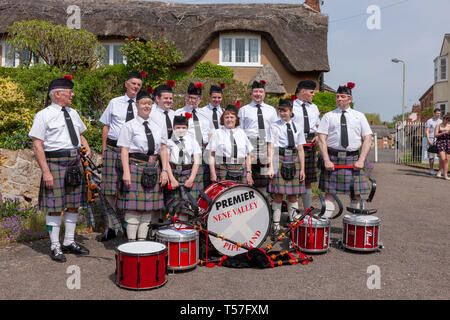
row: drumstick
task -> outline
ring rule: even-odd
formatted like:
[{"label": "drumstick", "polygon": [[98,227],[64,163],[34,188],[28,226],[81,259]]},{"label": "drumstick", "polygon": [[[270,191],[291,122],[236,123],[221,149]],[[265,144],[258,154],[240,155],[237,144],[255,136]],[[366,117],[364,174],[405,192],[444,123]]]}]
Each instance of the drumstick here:
[{"label": "drumstick", "polygon": [[354,169],[354,165],[334,165],[334,168],[337,169]]},{"label": "drumstick", "polygon": [[313,143],[306,143],[302,145],[305,147],[311,147],[316,145]]}]

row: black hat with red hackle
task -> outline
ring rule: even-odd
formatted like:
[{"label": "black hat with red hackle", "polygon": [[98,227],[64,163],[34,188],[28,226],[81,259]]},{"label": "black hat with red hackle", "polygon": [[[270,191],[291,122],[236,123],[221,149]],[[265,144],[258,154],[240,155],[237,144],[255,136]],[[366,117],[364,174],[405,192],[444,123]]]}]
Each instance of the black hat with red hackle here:
[{"label": "black hat with red hackle", "polygon": [[265,89],[265,85],[268,83],[264,80],[257,81],[255,80],[252,84],[252,90],[257,88],[261,88]]},{"label": "black hat with red hackle", "polygon": [[172,89],[175,85],[176,84],[175,81],[171,80],[170,80],[166,82],[166,84],[161,85],[155,88],[153,93],[155,97],[156,96],[159,95],[164,92],[166,92],[173,93],[173,89]]},{"label": "black hat with red hackle", "polygon": [[145,78],[145,72],[143,71],[141,72],[133,71],[128,74],[127,80],[134,79],[132,78],[143,80],[143,75]]},{"label": "black hat with red hackle", "polygon": [[136,101],[140,101],[139,100],[147,98],[153,100],[153,95],[147,90],[143,90],[139,91],[136,97]]},{"label": "black hat with red hackle", "polygon": [[190,83],[187,90],[187,94],[192,95],[196,95],[201,96],[202,94],[202,89],[203,85],[201,82],[197,82],[194,84],[195,83]]},{"label": "black hat with red hackle", "polygon": [[351,82],[348,82],[347,85],[341,86],[337,89],[337,94],[346,94],[352,96],[352,90],[355,86],[355,84]]},{"label": "black hat with red hackle", "polygon": [[290,97],[286,97],[288,98],[280,98],[279,100],[278,107],[287,107],[292,109],[293,108],[293,104]]},{"label": "black hat with red hackle", "polygon": [[188,126],[188,118],[184,115],[175,115],[173,121],[173,126],[179,125]]},{"label": "black hat with red hackle", "polygon": [[238,108],[237,106],[232,104],[228,104],[225,109],[225,111],[230,111],[235,113],[237,117],[238,113]]},{"label": "black hat with red hackle", "polygon": [[211,85],[209,93],[211,94],[214,93],[223,93],[223,90],[226,86],[226,84],[222,82],[218,85]]},{"label": "black hat with red hackle", "polygon": [[316,86],[316,82],[313,81],[309,79],[307,79],[299,82],[297,87],[296,92],[297,94],[301,89],[314,90],[315,90]]},{"label": "black hat with red hackle", "polygon": [[55,79],[51,81],[49,85],[48,90],[47,96],[45,104],[46,106],[49,105],[49,99],[50,101],[49,92],[55,89],[71,89],[74,87],[74,83],[72,81],[72,77],[73,76],[64,74],[62,78]]}]

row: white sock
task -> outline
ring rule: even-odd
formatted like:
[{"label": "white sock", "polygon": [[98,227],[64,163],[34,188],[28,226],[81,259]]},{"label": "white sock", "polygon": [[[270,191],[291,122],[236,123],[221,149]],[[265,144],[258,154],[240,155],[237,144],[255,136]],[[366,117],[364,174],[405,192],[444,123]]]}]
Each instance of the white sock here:
[{"label": "white sock", "polygon": [[53,216],[47,215],[46,218],[46,223],[47,229],[49,233],[51,244],[51,250],[55,249],[55,248],[60,246],[59,235],[60,231],[61,219],[61,215],[57,216]]},{"label": "white sock", "polygon": [[312,203],[312,190],[313,189],[310,188],[306,189],[306,193],[302,194],[301,194],[303,205],[304,210],[306,210],[311,207]]},{"label": "white sock", "polygon": [[[360,209],[361,209],[361,202],[358,200],[351,200],[350,205],[351,208]],[[364,203],[362,203],[362,209],[366,208],[365,207]]]},{"label": "white sock", "polygon": [[128,240],[136,240],[137,233],[139,225],[140,219],[139,215],[134,214],[127,212],[125,215],[125,220],[127,223],[126,229]]},{"label": "white sock", "polygon": [[273,214],[273,220],[274,226],[279,226],[280,222],[281,214],[282,203],[277,203],[273,202],[272,204]]},{"label": "white sock", "polygon": [[148,233],[149,227],[149,223],[150,223],[152,218],[152,214],[143,214],[141,217],[139,227],[137,233],[137,239],[140,240],[146,240]]},{"label": "white sock", "polygon": [[74,242],[74,236],[77,223],[78,219],[78,213],[65,212],[64,214],[65,234],[63,245],[67,246]]},{"label": "white sock", "polygon": [[297,214],[296,210],[294,213],[294,210],[298,208],[297,206],[297,202],[292,202],[294,203],[288,202],[287,205],[288,214],[289,218],[289,222],[292,222],[294,220],[294,216]]}]

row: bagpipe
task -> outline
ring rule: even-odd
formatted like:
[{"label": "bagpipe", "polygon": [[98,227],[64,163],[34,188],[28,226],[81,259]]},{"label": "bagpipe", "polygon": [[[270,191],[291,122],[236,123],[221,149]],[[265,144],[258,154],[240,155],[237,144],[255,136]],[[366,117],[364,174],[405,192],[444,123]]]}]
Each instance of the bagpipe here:
[{"label": "bagpipe", "polygon": [[86,147],[82,146],[80,150],[80,154],[84,171],[84,175],[86,180],[87,190],[87,221],[89,230],[91,231],[95,228],[94,207],[97,199],[98,199],[99,207],[103,214],[105,227],[103,233],[98,240],[101,241],[105,241],[117,235],[119,231],[123,232],[122,226],[119,218],[115,210],[109,204],[101,190],[101,185],[102,181],[100,176],[102,172],[102,163],[96,165],[92,159],[88,156]]}]

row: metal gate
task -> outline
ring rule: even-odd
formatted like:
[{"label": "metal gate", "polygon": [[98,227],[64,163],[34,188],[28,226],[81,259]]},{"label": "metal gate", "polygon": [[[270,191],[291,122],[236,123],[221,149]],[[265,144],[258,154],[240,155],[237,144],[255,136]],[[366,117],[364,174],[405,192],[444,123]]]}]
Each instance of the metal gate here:
[{"label": "metal gate", "polygon": [[405,164],[422,163],[427,162],[427,153],[426,151],[428,146],[425,129],[425,123],[419,122],[405,122],[407,123],[397,122],[395,126],[395,163]]}]

